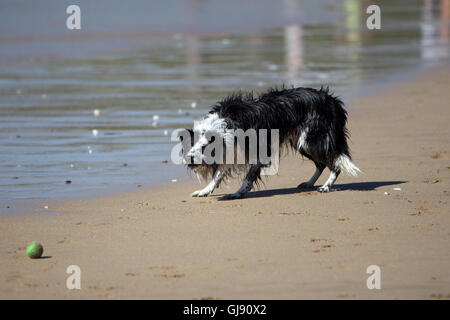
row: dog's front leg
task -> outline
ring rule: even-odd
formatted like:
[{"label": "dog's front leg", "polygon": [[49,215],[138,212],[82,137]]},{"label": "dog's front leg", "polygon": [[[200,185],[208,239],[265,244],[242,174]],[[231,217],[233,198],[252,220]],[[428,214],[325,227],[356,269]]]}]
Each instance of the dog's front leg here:
[{"label": "dog's front leg", "polygon": [[237,199],[241,198],[251,190],[255,181],[260,177],[261,167],[261,165],[257,164],[259,165],[252,165],[249,170],[249,171],[244,179],[242,184],[239,190],[236,192],[232,194],[225,195],[222,199],[226,200],[233,199]]},{"label": "dog's front leg", "polygon": [[205,197],[211,194],[214,190],[220,183],[224,177],[225,175],[225,171],[218,170],[214,175],[214,176],[212,180],[204,189],[200,190],[198,190],[192,193],[191,196],[196,197]]}]

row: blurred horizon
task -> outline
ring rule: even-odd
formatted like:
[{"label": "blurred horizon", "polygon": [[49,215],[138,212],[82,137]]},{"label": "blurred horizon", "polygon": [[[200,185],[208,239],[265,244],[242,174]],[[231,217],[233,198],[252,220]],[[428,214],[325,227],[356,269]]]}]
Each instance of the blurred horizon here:
[{"label": "blurred horizon", "polygon": [[[332,0],[302,1],[298,0],[269,1],[265,0],[235,0],[221,1],[187,0],[150,1],[140,0],[131,1],[109,0],[84,1],[50,0],[41,0],[37,2],[30,2],[26,0],[5,0],[0,3],[0,43],[3,47],[0,53],[0,61],[15,61],[28,58],[23,51],[23,43],[27,43],[28,55],[37,57],[78,55],[100,50],[122,49],[132,46],[146,45],[146,41],[183,34],[204,36],[237,33],[250,33],[292,24],[307,25],[329,22],[340,15],[338,6],[334,5]],[[81,7],[81,30],[67,30],[66,25],[66,8],[73,3]]]}]

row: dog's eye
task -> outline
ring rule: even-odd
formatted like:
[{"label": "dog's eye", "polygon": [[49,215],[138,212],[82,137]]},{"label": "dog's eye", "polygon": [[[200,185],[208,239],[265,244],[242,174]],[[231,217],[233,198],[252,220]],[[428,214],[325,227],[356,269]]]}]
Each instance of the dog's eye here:
[{"label": "dog's eye", "polygon": [[211,136],[209,139],[210,144],[211,143],[215,141],[215,136]]}]

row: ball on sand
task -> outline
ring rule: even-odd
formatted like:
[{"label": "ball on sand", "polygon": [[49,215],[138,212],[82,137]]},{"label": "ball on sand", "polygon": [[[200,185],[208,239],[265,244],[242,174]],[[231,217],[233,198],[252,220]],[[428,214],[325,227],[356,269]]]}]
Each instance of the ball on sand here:
[{"label": "ball on sand", "polygon": [[33,259],[36,259],[41,257],[43,253],[44,250],[42,245],[39,243],[35,241],[32,241],[28,246],[26,252],[27,256]]}]

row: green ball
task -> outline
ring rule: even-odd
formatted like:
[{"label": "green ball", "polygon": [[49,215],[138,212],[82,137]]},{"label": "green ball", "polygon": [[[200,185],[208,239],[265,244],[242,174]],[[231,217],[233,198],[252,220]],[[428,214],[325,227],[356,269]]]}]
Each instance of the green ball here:
[{"label": "green ball", "polygon": [[42,245],[39,243],[35,241],[32,241],[28,246],[26,252],[27,256],[33,259],[36,259],[41,257],[43,253],[44,250]]}]

